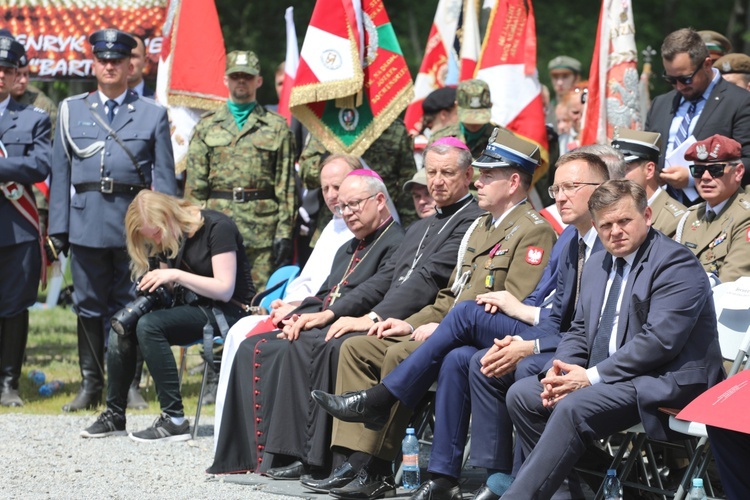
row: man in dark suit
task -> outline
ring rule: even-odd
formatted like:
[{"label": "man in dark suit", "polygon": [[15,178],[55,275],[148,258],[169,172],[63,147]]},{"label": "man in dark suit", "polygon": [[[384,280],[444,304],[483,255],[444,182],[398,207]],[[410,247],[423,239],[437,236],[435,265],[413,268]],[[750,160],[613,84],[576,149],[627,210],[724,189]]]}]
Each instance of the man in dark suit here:
[{"label": "man in dark suit", "polygon": [[127,78],[130,72],[130,55],[137,42],[129,35],[113,28],[94,32],[89,38],[94,54],[93,70],[97,80],[97,91],[67,98],[61,103],[52,156],[48,256],[53,260],[70,246],[75,308],[78,315],[78,349],[82,380],[81,390],[73,401],[63,406],[63,412],[94,408],[100,403],[104,380],[103,368],[105,328],[104,321],[134,298],[134,289],[130,280],[129,259],[125,246],[124,214],[138,191],[149,188],[172,195],[176,192],[173,155],[166,109],[149,99],[142,99],[127,87]]},{"label": "man in dark suit", "polygon": [[5,406],[23,406],[18,390],[29,325],[28,309],[36,300],[42,263],[40,240],[40,220],[32,189],[33,184],[44,180],[49,173],[50,129],[50,116],[39,108],[17,103],[10,96],[16,77],[20,59],[24,54],[24,47],[5,31],[0,36],[0,180],[0,275],[4,278],[0,284],[0,405]]},{"label": "man in dark suit", "polygon": [[675,89],[654,99],[646,120],[645,130],[659,133],[667,140],[659,162],[662,167],[661,180],[669,185],[672,196],[686,205],[691,205],[700,201],[686,163],[677,161],[670,166],[665,166],[665,161],[678,146],[692,135],[699,141],[717,133],[734,139],[742,145],[742,160],[746,167],[745,186],[750,180],[750,127],[750,92],[724,81],[717,69],[712,69],[712,62],[705,44],[699,34],[690,27],[673,32],[665,38],[661,50],[664,67],[664,77]]},{"label": "man in dark suit", "polygon": [[670,438],[667,416],[658,411],[659,406],[682,407],[723,378],[715,312],[709,282],[700,264],[690,251],[651,228],[651,214],[644,189],[631,181],[619,180],[606,182],[591,195],[589,206],[600,239],[607,250],[592,257],[583,272],[579,305],[572,325],[559,344],[553,361],[544,378],[528,377],[513,384],[507,394],[507,406],[527,458],[509,489],[502,495],[503,499],[550,498],[557,493],[561,498],[568,498],[566,479],[590,443],[641,422],[650,438],[664,440]]}]

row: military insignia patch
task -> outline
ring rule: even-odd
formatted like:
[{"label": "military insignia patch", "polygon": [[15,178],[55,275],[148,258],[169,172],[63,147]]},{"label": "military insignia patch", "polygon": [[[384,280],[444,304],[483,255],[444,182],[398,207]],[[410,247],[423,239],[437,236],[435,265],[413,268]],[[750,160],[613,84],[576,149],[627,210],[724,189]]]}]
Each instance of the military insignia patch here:
[{"label": "military insignia patch", "polygon": [[105,30],[104,35],[104,40],[107,42],[113,43],[117,41],[117,31],[112,29],[108,30]]},{"label": "military insignia patch", "polygon": [[359,113],[356,109],[348,108],[344,108],[339,111],[339,123],[345,130],[350,132],[356,130],[359,120]]},{"label": "military insignia patch", "polygon": [[539,265],[542,261],[544,253],[544,249],[538,247],[532,246],[527,247],[526,257],[525,259],[527,263],[534,266]]},{"label": "military insignia patch", "polygon": [[247,65],[248,63],[248,54],[244,52],[240,52],[237,56],[236,63],[236,65]]},{"label": "military insignia patch", "polygon": [[699,145],[696,147],[696,151],[697,157],[701,160],[706,160],[708,157],[708,153],[706,148],[705,145]]},{"label": "military insignia patch", "polygon": [[691,225],[691,230],[696,230],[701,224],[700,220],[695,220]]}]

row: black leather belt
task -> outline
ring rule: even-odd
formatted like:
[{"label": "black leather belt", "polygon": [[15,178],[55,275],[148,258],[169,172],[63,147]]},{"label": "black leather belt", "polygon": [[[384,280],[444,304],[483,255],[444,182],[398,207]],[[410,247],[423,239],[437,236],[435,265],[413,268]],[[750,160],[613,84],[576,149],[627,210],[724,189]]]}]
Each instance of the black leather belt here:
[{"label": "black leather belt", "polygon": [[230,200],[239,203],[244,203],[250,201],[254,201],[266,199],[271,199],[275,198],[275,192],[271,189],[257,189],[243,188],[239,187],[231,190],[212,190],[209,199],[219,199]]},{"label": "black leather belt", "polygon": [[99,181],[74,184],[74,187],[78,193],[93,191],[97,191],[106,194],[118,193],[119,194],[135,194],[144,189],[148,189],[148,186],[124,183],[114,181],[112,178],[103,178]]}]

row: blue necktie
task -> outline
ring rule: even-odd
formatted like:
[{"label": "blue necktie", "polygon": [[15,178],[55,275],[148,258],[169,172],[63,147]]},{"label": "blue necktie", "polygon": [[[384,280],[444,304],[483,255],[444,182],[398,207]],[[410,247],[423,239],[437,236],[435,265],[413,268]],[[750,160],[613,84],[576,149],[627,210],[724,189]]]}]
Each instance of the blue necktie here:
[{"label": "blue necktie", "polygon": [[117,102],[111,99],[106,101],[106,105],[108,110],[107,117],[110,124],[113,120],[115,115],[115,109],[117,106]]},{"label": "blue necktie", "polygon": [[692,120],[695,114],[697,105],[703,97],[701,97],[696,100],[691,102],[686,114],[683,119],[675,135],[673,146],[675,149],[683,142],[687,139],[690,126]]},{"label": "blue necktie", "polygon": [[616,270],[606,301],[597,332],[591,350],[588,367],[593,367],[608,357],[610,340],[614,324],[615,314],[620,293],[622,283],[625,260],[622,258],[617,258],[615,262]]}]

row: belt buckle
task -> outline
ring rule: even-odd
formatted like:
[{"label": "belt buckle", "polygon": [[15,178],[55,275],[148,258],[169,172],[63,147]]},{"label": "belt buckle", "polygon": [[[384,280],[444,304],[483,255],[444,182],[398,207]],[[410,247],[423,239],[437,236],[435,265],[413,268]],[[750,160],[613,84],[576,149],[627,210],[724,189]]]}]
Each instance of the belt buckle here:
[{"label": "belt buckle", "polygon": [[101,193],[108,194],[112,194],[114,186],[114,179],[110,177],[102,177],[100,180],[100,189]]},{"label": "belt buckle", "polygon": [[245,195],[244,188],[242,187],[234,187],[232,190],[232,201],[235,202],[239,203],[243,203],[247,200],[245,200]]}]

